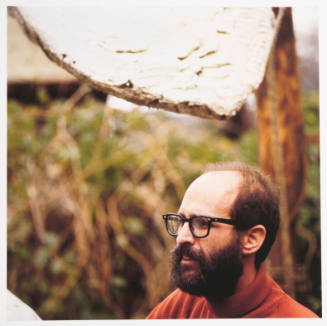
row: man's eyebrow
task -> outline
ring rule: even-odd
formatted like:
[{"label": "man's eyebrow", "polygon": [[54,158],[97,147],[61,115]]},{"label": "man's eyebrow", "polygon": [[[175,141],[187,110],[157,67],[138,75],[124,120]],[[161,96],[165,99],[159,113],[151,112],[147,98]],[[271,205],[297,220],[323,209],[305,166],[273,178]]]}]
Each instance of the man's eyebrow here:
[{"label": "man's eyebrow", "polygon": [[208,215],[193,213],[195,214],[189,214],[191,219],[192,216],[193,217],[210,217]]},{"label": "man's eyebrow", "polygon": [[195,214],[191,214],[190,217],[199,217],[204,215]]},{"label": "man's eyebrow", "polygon": [[185,216],[186,215],[180,212],[176,213],[184,218],[188,218]]}]

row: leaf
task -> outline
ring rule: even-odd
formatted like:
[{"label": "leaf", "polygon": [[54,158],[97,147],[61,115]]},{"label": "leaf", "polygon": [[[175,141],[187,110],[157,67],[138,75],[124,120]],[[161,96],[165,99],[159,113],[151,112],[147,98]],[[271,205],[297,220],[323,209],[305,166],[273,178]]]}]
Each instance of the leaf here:
[{"label": "leaf", "polygon": [[37,268],[41,268],[45,266],[48,262],[49,257],[49,253],[47,248],[42,247],[38,249],[37,249],[36,253],[34,257],[34,264],[35,264]]},{"label": "leaf", "polygon": [[143,225],[139,218],[135,217],[128,217],[124,222],[124,226],[126,230],[137,235],[143,234],[142,233],[144,229]]},{"label": "leaf", "polygon": [[119,287],[117,288],[122,288],[127,286],[127,282],[126,279],[120,276],[114,276],[111,281],[112,286]]}]

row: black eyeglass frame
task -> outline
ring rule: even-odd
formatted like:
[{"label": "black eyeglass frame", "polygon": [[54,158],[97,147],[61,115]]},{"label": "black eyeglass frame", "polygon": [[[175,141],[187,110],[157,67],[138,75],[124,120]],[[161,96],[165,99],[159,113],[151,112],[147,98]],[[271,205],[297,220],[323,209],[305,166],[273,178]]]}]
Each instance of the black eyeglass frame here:
[{"label": "black eyeglass frame", "polygon": [[[188,221],[192,235],[196,238],[204,238],[208,236],[210,231],[212,221],[213,222],[217,222],[225,224],[233,225],[235,226],[237,221],[230,219],[216,217],[212,217],[200,215],[194,215],[189,218],[187,218],[179,214],[173,213],[167,213],[162,215],[162,216],[165,221],[166,227],[168,234],[176,238],[178,234],[174,234],[169,231],[168,224],[168,217],[171,216],[177,216],[181,219],[182,223],[182,227],[186,221],[187,223]],[[194,234],[193,226],[192,222],[194,218],[201,218],[199,217],[206,218],[208,221],[208,227],[207,232],[206,234],[202,236],[198,236]]]}]

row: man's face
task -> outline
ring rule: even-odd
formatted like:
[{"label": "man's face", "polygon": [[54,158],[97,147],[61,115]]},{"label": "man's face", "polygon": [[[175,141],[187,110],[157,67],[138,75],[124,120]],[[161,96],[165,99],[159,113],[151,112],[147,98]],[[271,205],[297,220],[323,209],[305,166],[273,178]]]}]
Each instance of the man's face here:
[{"label": "man's face", "polygon": [[[217,223],[212,223],[209,234],[206,238],[194,238],[189,228],[189,224],[185,222],[177,237],[177,245],[173,253],[173,257],[172,276],[177,286],[186,292],[196,295],[205,296],[211,301],[217,301],[233,294],[239,278],[242,274],[243,268],[240,245],[238,235],[232,225]],[[180,208],[179,213],[188,218],[194,215],[201,215],[215,217],[230,218],[229,214],[233,203],[238,193],[238,189],[241,178],[237,172],[227,171],[221,172],[212,172],[204,174],[193,182],[186,192]]]}]

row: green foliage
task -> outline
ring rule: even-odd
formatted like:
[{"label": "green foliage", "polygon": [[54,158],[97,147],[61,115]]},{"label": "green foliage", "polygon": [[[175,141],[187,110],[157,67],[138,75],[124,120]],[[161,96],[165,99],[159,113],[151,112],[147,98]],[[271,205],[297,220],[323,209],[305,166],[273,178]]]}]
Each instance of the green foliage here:
[{"label": "green foliage", "polygon": [[319,134],[319,95],[317,92],[311,91],[313,92],[304,92],[302,95],[303,117],[304,119],[305,134]]},{"label": "green foliage", "polygon": [[[301,205],[297,220],[301,231],[297,232],[300,251],[302,254],[304,266],[311,282],[306,279],[301,282],[300,287],[304,291],[298,291],[298,297],[301,302],[309,307],[321,316],[321,253],[320,234],[321,230],[320,223],[320,150],[319,143],[313,143],[306,146],[307,154],[307,176],[306,195]],[[319,109],[318,94],[315,92],[303,93],[303,115],[305,134],[319,136]]]},{"label": "green foliage", "polygon": [[[213,128],[200,127],[191,128],[170,119],[160,112],[141,113],[137,109],[126,113],[107,107],[90,96],[86,97],[71,109],[67,109],[67,103],[61,100],[50,102],[44,90],[40,89],[38,93],[41,106],[26,106],[12,99],[8,103],[8,287],[25,300],[45,319],[94,319],[143,318],[172,288],[167,260],[173,241],[166,233],[160,214],[167,211],[176,211],[187,185],[200,174],[207,163],[231,160],[238,160],[257,164],[257,139],[255,131],[249,131],[237,142],[217,135],[213,121]],[[308,152],[309,167],[308,190],[300,214],[301,224],[312,227],[315,236],[319,237],[319,150],[314,145]],[[317,114],[317,109],[309,100],[305,114],[306,128],[315,132],[317,121],[311,116]],[[319,294],[307,296],[306,303],[319,309]]]}]

